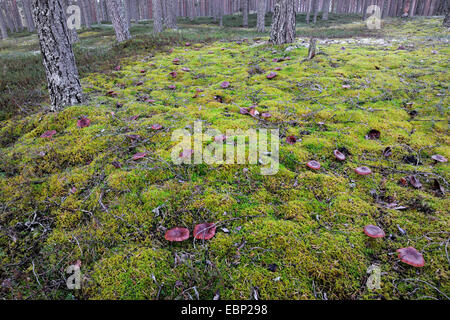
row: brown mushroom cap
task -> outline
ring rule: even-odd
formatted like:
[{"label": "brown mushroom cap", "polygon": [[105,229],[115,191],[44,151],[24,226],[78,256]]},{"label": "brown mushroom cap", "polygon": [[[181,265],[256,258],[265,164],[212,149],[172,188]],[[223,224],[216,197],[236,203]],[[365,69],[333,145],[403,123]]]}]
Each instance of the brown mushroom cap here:
[{"label": "brown mushroom cap", "polygon": [[385,237],[385,233],[380,227],[373,225],[366,225],[364,228],[364,233],[368,236],[372,238],[380,238]]},{"label": "brown mushroom cap", "polygon": [[375,129],[372,129],[367,133],[366,138],[366,139],[371,140],[378,140],[380,138],[381,134],[381,132]]},{"label": "brown mushroom cap", "polygon": [[447,162],[447,160],[444,156],[436,154],[437,155],[432,155],[431,158],[436,161],[439,162]]},{"label": "brown mushroom cap", "polygon": [[195,239],[206,240],[208,240],[215,236],[216,227],[215,223],[203,223],[195,226],[194,231],[194,235]]},{"label": "brown mushroom cap", "polygon": [[343,161],[347,158],[346,157],[343,153],[338,150],[334,150],[333,153],[336,159],[338,159],[339,161]]},{"label": "brown mushroom cap", "polygon": [[54,135],[56,134],[56,130],[50,130],[45,132],[39,137],[44,138],[50,138]]},{"label": "brown mushroom cap", "polygon": [[229,87],[230,87],[230,83],[229,81],[226,81],[222,82],[220,86],[221,86],[221,88],[225,89]]},{"label": "brown mushroom cap", "polygon": [[91,123],[91,120],[84,116],[81,117],[81,118],[77,120],[77,127],[82,128],[89,127]]},{"label": "brown mushroom cap", "polygon": [[177,227],[166,231],[165,238],[166,240],[171,241],[178,241],[176,242],[187,240],[189,237],[189,231],[187,228]]},{"label": "brown mushroom cap", "polygon": [[372,173],[371,169],[367,167],[363,166],[361,167],[359,167],[355,169],[355,172],[360,175],[368,175]]},{"label": "brown mushroom cap", "polygon": [[314,170],[319,170],[321,166],[320,163],[314,160],[310,161],[306,164],[306,165],[310,168]]},{"label": "brown mushroom cap", "polygon": [[286,139],[286,143],[290,144],[291,145],[295,144],[297,142],[297,138],[294,136],[287,136]]},{"label": "brown mushroom cap", "polygon": [[422,254],[419,252],[413,247],[408,247],[406,248],[401,248],[397,250],[399,259],[403,262],[412,266],[418,267],[422,267],[425,265],[425,261]]},{"label": "brown mushroom cap", "polygon": [[267,79],[272,79],[276,77],[277,75],[277,73],[272,71],[273,72],[270,72],[267,76],[266,75]]}]

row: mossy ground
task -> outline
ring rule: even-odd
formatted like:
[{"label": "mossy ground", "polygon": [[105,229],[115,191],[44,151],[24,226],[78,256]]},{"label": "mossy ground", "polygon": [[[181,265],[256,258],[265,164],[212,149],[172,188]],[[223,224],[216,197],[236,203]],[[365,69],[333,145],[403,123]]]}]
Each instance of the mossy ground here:
[{"label": "mossy ground", "polygon": [[[440,27],[439,19],[419,19],[412,21],[394,21],[386,27],[387,38],[403,38],[404,42],[387,42],[383,45],[365,45],[357,43],[319,44],[320,54],[310,61],[306,60],[307,50],[302,44],[274,47],[261,40],[233,41],[174,46],[172,51],[123,58],[120,71],[87,74],[82,80],[87,99],[85,105],[70,107],[59,113],[41,112],[0,122],[0,278],[12,284],[3,286],[0,295],[7,298],[152,299],[211,299],[218,289],[223,299],[249,299],[255,286],[263,299],[408,299],[445,298],[450,295],[448,245],[450,237],[448,213],[449,199],[432,189],[434,178],[448,191],[449,164],[434,164],[430,156],[438,153],[450,159],[448,128],[449,46],[437,38],[448,39],[449,33]],[[192,131],[194,121],[202,121],[204,129],[279,128],[281,133],[280,170],[275,176],[262,176],[258,165],[173,165],[171,159],[172,131],[182,128]],[[190,228],[205,221],[218,223],[218,232],[212,240],[171,244],[164,240],[164,230],[177,226]],[[413,268],[398,261],[395,249],[412,245],[423,253],[426,263],[424,268]],[[66,290],[64,269],[77,260],[82,260],[83,288],[79,291]],[[390,235],[373,246],[362,231],[365,224],[378,224]],[[366,289],[367,270],[373,263],[381,267],[381,288],[373,291]],[[239,113],[239,108],[256,104],[259,112],[270,112],[271,119],[261,120]],[[412,174],[420,178],[424,188],[418,190],[397,183],[401,178]],[[332,150],[346,147],[351,155],[341,164],[332,157]],[[370,166],[374,174],[366,177],[357,176],[353,170],[360,165]],[[91,127],[80,129],[75,124],[82,114],[92,120]],[[371,128],[381,131],[381,140],[366,140],[365,135]],[[314,173],[304,165],[309,160],[321,161],[322,168]],[[408,208],[404,210],[388,209],[382,203],[397,203]],[[289,134],[301,139],[294,145],[285,144],[284,139]],[[280,66],[276,79],[268,80],[264,75]],[[414,156],[421,164],[414,165],[404,162],[404,156]],[[131,159],[136,152],[147,152],[148,156],[135,162]],[[46,130],[57,130],[52,139],[39,138]],[[387,145],[393,149],[393,155],[387,159],[381,154]],[[150,129],[155,122],[164,126],[159,132]],[[220,89],[221,81],[230,81],[231,88]],[[115,98],[105,94],[111,89],[118,94]],[[291,58],[280,62],[273,62],[273,58]],[[112,165],[113,160],[121,163],[121,169]],[[170,71],[178,71],[176,79],[169,75]],[[223,98],[223,104],[214,99],[218,94]],[[180,65],[172,64],[174,58],[180,59]],[[137,140],[127,136],[140,135]]]}]

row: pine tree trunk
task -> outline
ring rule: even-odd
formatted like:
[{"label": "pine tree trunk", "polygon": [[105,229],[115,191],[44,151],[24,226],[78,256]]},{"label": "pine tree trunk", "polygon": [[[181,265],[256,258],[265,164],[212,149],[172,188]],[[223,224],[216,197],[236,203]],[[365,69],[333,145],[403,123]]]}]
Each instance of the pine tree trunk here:
[{"label": "pine tree trunk", "polygon": [[447,1],[446,5],[445,3],[444,6],[444,11],[445,15],[443,23],[444,27],[450,28],[450,2]]},{"label": "pine tree trunk", "polygon": [[256,0],[258,1],[257,8],[257,31],[260,32],[265,32],[265,24],[266,4],[266,0]]},{"label": "pine tree trunk", "polygon": [[163,31],[163,25],[162,12],[162,8],[160,0],[153,0],[152,4],[153,6],[153,11],[154,29],[154,33],[159,33]]},{"label": "pine tree trunk", "polygon": [[242,0],[242,4],[243,18],[243,27],[248,27],[248,23],[249,7],[249,0]]},{"label": "pine tree trunk", "polygon": [[37,30],[44,66],[46,73],[51,102],[51,110],[56,111],[61,110],[66,106],[77,104],[82,102],[82,91],[75,60],[70,41],[67,27],[65,10],[61,0],[32,0],[32,10],[35,23]]},{"label": "pine tree trunk", "polygon": [[322,20],[328,20],[329,15],[330,1],[331,0],[324,0],[323,7],[323,13]]},{"label": "pine tree trunk", "polygon": [[124,7],[120,0],[106,0],[109,15],[111,19],[112,24],[115,30],[117,41],[120,42],[125,41],[131,38],[131,36],[126,18],[125,19]]},{"label": "pine tree trunk", "polygon": [[313,23],[316,24],[317,20],[318,13],[319,11],[318,7],[319,3],[318,2],[320,1],[316,0],[313,0],[313,13],[314,11]]},{"label": "pine tree trunk", "polygon": [[31,9],[31,5],[30,1],[32,0],[24,0],[22,1],[23,9],[23,13],[24,13],[27,25],[27,28],[29,32],[33,32],[35,29],[35,27],[32,15]]},{"label": "pine tree trunk", "polygon": [[280,44],[291,43],[295,41],[296,26],[295,5],[295,0],[276,0],[274,8],[274,13],[272,25],[270,39],[270,43],[275,44]]},{"label": "pine tree trunk", "polygon": [[309,24],[310,22],[310,18],[312,7],[312,1],[314,0],[306,0],[307,2],[307,8],[306,23]]},{"label": "pine tree trunk", "polygon": [[[70,28],[69,31],[69,36],[71,44],[73,44],[79,41],[79,39],[76,28]],[[63,4],[64,4],[64,9],[66,14],[69,14],[69,18],[71,14],[74,14],[71,12],[67,12],[67,8],[75,3],[74,2],[73,0],[65,0]]]},{"label": "pine tree trunk", "polygon": [[2,9],[0,7],[0,31],[2,39],[7,39],[8,37],[7,29],[5,19],[3,15]]},{"label": "pine tree trunk", "polygon": [[167,15],[166,24],[167,28],[172,29],[176,29],[177,27],[177,18],[176,14],[177,4],[177,0],[166,0],[167,2]]}]

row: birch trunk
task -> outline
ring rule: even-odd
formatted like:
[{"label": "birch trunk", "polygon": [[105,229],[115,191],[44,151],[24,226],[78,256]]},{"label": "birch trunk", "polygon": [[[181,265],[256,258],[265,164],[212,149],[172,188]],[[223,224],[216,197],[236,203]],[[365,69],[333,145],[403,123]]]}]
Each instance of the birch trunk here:
[{"label": "birch trunk", "polygon": [[66,106],[77,104],[82,102],[82,91],[75,60],[70,41],[67,27],[65,10],[61,0],[32,0],[32,10],[39,41],[48,83],[48,87],[51,103],[51,111],[57,111],[61,110]]}]

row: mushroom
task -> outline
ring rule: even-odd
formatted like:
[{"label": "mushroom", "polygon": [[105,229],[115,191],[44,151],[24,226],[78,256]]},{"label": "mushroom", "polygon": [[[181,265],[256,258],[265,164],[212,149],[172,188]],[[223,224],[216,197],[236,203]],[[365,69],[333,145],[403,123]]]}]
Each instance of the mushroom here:
[{"label": "mushroom", "polygon": [[86,117],[87,116],[82,116],[81,118],[77,120],[77,127],[81,128],[88,127],[90,126],[91,120]]},{"label": "mushroom", "polygon": [[173,90],[177,89],[176,88],[176,86],[174,85],[170,85],[169,84],[168,89]]},{"label": "mushroom", "polygon": [[319,170],[321,167],[320,163],[314,160],[310,161],[306,164],[310,169],[316,170]]},{"label": "mushroom", "polygon": [[165,234],[165,239],[169,241],[180,242],[188,239],[189,237],[189,230],[186,228],[178,227],[168,230]]},{"label": "mushroom", "polygon": [[419,252],[413,247],[408,247],[406,248],[401,248],[397,250],[399,259],[403,262],[412,266],[417,267],[422,267],[425,265],[425,261],[422,254]]},{"label": "mushroom", "polygon": [[222,135],[218,135],[214,137],[214,141],[217,142],[222,142],[226,141],[227,137],[226,135],[220,134]]},{"label": "mushroom", "polygon": [[158,124],[153,124],[151,127],[151,129],[155,130],[159,130],[162,129],[162,125]]},{"label": "mushroom", "polygon": [[290,144],[291,145],[295,144],[297,142],[297,138],[294,136],[287,136],[286,139],[286,143]]},{"label": "mushroom", "polygon": [[437,162],[435,163],[439,162],[443,163],[447,162],[447,160],[444,156],[436,154],[437,155],[432,155],[431,158]]},{"label": "mushroom", "polygon": [[375,238],[381,238],[385,237],[385,233],[380,227],[373,225],[366,225],[364,228],[364,232],[368,237]]},{"label": "mushroom", "polygon": [[355,172],[359,175],[370,175],[372,173],[371,169],[365,166],[360,166],[362,167],[357,167],[355,170]]},{"label": "mushroom", "polygon": [[56,130],[50,130],[45,132],[39,137],[44,138],[52,138],[54,134],[55,135],[56,134]]},{"label": "mushroom", "polygon": [[347,158],[346,157],[343,153],[338,150],[334,150],[333,153],[336,159],[338,159],[339,161],[343,161]]},{"label": "mushroom", "polygon": [[215,223],[203,223],[195,226],[194,231],[194,235],[195,239],[204,240],[208,240],[215,236],[216,227]]},{"label": "mushroom", "polygon": [[176,58],[172,60],[172,63],[176,65],[178,65],[180,62],[181,61],[177,58]]},{"label": "mushroom", "polygon": [[266,78],[270,80],[271,79],[275,78],[277,75],[277,73],[272,71],[272,72],[269,73],[266,77]]},{"label": "mushroom", "polygon": [[262,113],[261,116],[262,118],[267,119],[271,117],[271,114],[269,113]]},{"label": "mushroom", "polygon": [[147,157],[147,153],[146,152],[142,152],[140,153],[135,153],[137,154],[133,155],[132,160],[137,160],[145,157],[146,155]]},{"label": "mushroom", "polygon": [[230,87],[230,82],[226,81],[225,81],[223,82],[222,82],[220,86],[221,86],[222,89],[225,89]]},{"label": "mushroom", "polygon": [[178,74],[176,71],[173,71],[168,74],[173,78],[176,78]]}]

